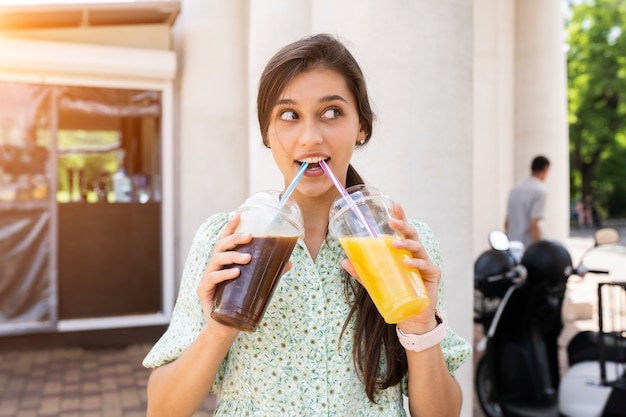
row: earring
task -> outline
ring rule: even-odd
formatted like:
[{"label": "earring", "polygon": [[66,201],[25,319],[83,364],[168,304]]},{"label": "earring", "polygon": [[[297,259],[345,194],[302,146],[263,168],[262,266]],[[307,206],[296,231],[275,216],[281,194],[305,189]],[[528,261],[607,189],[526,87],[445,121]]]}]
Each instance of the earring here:
[{"label": "earring", "polygon": [[365,139],[363,139],[359,141],[358,142],[359,145],[363,145],[365,143]]}]

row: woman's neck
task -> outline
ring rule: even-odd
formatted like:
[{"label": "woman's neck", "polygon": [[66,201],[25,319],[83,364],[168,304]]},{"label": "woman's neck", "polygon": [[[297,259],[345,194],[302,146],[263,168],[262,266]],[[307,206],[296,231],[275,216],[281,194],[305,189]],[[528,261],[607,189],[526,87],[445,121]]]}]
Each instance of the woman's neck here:
[{"label": "woman's neck", "polygon": [[301,210],[303,216],[305,233],[304,240],[306,246],[314,262],[327,235],[329,221],[328,217],[330,208],[335,198],[328,198],[318,197],[313,199],[307,198],[298,198],[297,202]]}]

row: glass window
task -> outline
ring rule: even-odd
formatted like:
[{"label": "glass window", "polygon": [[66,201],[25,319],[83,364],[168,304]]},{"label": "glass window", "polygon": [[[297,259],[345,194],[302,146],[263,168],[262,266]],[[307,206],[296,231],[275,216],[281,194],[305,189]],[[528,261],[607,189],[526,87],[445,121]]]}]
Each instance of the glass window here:
[{"label": "glass window", "polygon": [[59,153],[58,166],[59,186],[56,197],[59,202],[107,202],[111,203],[144,202],[160,199],[160,139],[161,93],[156,91],[111,89],[78,87],[65,87],[61,93],[59,100],[59,124],[57,148]]},{"label": "glass window", "polygon": [[55,297],[51,269],[51,208],[50,187],[52,175],[49,141],[42,140],[38,132],[50,130],[52,117],[50,99],[52,89],[46,86],[17,83],[0,83],[0,332],[6,332],[5,327],[21,331],[36,328],[52,326],[55,319]]},{"label": "glass window", "polygon": [[161,93],[157,91],[61,86],[57,97],[58,108],[57,159],[58,188],[56,194],[58,211],[59,319],[102,317],[157,312],[161,306],[161,238],[160,183],[161,167],[160,148]]},{"label": "glass window", "polygon": [[120,316],[160,312],[162,307],[161,217],[161,92],[152,90],[88,87],[0,82],[0,256],[0,334],[7,323],[43,322],[49,325],[57,320]]}]

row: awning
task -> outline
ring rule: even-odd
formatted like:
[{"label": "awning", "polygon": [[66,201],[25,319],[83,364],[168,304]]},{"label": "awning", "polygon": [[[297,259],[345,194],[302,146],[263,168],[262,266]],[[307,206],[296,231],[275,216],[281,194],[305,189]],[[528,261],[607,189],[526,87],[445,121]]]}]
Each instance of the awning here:
[{"label": "awning", "polygon": [[138,0],[128,1],[104,2],[95,2],[79,1],[70,4],[66,3],[33,4],[25,5],[0,5],[0,30],[15,30],[44,29],[97,26],[156,24],[163,24],[172,25],[180,12],[180,0],[166,0],[156,1]]}]

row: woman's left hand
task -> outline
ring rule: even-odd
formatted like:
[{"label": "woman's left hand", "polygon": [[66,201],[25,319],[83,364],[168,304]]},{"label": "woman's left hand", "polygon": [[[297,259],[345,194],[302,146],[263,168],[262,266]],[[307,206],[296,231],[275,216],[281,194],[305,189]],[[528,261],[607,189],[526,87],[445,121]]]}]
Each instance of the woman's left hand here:
[{"label": "woman's left hand", "polygon": [[[389,225],[403,238],[394,240],[393,246],[398,249],[403,249],[408,251],[412,254],[412,258],[406,258],[405,263],[408,267],[419,270],[421,276],[427,290],[430,300],[429,306],[419,314],[408,320],[398,323],[399,328],[406,333],[410,333],[421,334],[432,330],[437,324],[434,313],[438,298],[438,289],[441,276],[441,271],[439,267],[432,262],[425,248],[420,241],[418,233],[414,227],[410,225],[400,204],[394,203],[394,218],[389,220]],[[342,262],[342,266],[354,277],[361,282],[354,268],[347,258]]]}]

